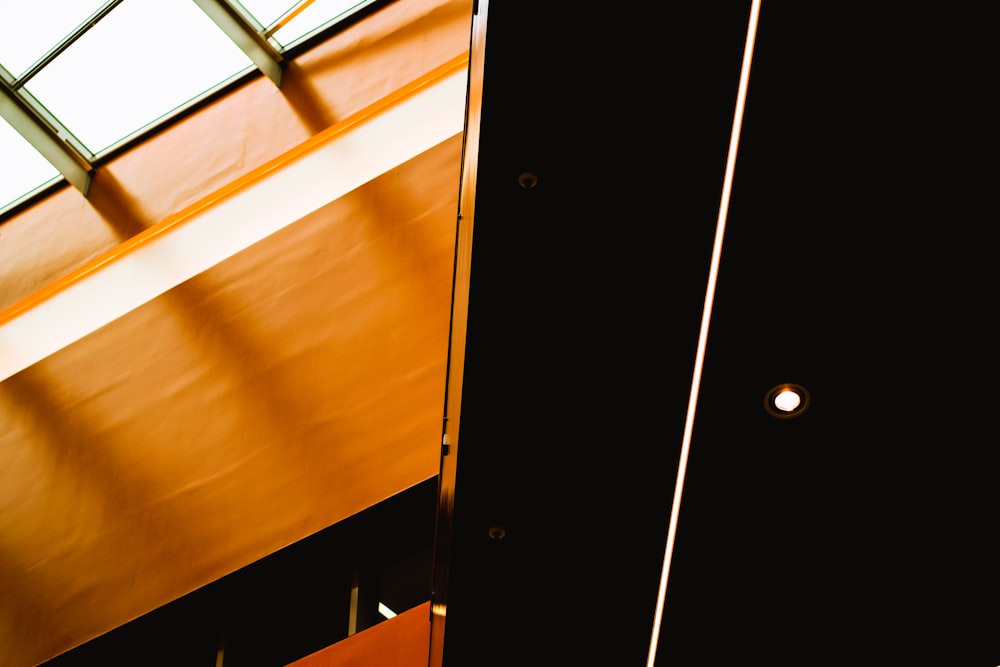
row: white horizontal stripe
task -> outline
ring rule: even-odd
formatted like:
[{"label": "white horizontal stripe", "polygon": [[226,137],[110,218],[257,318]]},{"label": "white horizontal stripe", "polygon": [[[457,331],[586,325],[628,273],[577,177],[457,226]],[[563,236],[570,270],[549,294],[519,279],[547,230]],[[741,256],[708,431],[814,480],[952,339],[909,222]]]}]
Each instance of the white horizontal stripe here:
[{"label": "white horizontal stripe", "polygon": [[318,146],[297,159],[268,173],[131,251],[127,252],[0,326],[0,382],[263,239],[395,167],[462,132],[465,118],[466,70],[459,70]]}]

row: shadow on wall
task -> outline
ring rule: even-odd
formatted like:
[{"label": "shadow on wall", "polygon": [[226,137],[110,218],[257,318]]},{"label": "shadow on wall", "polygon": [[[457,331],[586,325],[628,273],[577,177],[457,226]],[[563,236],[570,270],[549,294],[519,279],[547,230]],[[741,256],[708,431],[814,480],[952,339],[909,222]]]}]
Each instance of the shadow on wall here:
[{"label": "shadow on wall", "polygon": [[140,663],[148,667],[200,667],[280,667],[302,659],[429,601],[437,480],[435,476],[372,507],[47,662],[40,667],[123,667]]}]

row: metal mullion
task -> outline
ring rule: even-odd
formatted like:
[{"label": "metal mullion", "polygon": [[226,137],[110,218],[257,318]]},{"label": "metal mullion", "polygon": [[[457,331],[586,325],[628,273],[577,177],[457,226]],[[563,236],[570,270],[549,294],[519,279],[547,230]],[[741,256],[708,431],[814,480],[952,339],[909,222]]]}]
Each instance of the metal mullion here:
[{"label": "metal mullion", "polygon": [[21,88],[34,76],[107,15],[124,0],[109,0],[93,14],[46,53],[25,72],[14,81],[12,87],[15,91]]},{"label": "metal mullion", "polygon": [[93,168],[88,158],[76,147],[72,143],[75,139],[68,130],[31,96],[24,94],[28,91],[16,91],[11,86],[9,73],[0,66],[0,116],[4,119],[74,186],[86,196],[89,189]]},{"label": "metal mullion", "polygon": [[193,0],[208,16],[254,63],[276,85],[280,86],[282,70],[282,55],[273,46],[255,25],[227,0]]},{"label": "metal mullion", "polygon": [[78,158],[82,162],[88,165],[96,158],[95,154],[46,107],[28,89],[22,89],[13,93],[24,107],[44,125],[58,140],[66,145]]}]

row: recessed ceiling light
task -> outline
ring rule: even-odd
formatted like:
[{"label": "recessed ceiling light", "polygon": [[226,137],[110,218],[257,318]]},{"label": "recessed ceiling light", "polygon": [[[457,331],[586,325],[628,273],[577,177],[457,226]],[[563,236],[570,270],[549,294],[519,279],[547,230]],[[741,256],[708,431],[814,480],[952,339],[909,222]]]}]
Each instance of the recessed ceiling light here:
[{"label": "recessed ceiling light", "polygon": [[785,413],[793,411],[798,408],[801,403],[801,396],[794,390],[787,388],[778,392],[775,396],[773,401],[775,408]]},{"label": "recessed ceiling light", "polygon": [[767,392],[765,399],[765,409],[774,417],[785,419],[799,416],[808,408],[810,400],[808,392],[800,385],[789,383],[784,383],[774,387]]}]

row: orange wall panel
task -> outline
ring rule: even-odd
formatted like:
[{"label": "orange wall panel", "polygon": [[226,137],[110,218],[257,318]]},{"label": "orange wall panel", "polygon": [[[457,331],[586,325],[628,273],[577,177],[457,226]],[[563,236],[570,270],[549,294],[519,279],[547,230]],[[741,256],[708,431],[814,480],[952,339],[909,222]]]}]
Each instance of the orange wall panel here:
[{"label": "orange wall panel", "polygon": [[[462,137],[456,136],[91,334],[0,384],[0,666],[29,667],[64,652],[438,473]],[[0,309],[23,299],[81,264],[308,139],[313,133],[468,50],[471,0],[399,0],[293,61],[282,88],[256,78],[100,166],[88,199],[66,187],[2,222],[0,244]]]},{"label": "orange wall panel", "polygon": [[428,663],[430,624],[430,601],[343,640],[327,648],[292,663],[287,667],[426,667]]},{"label": "orange wall panel", "polygon": [[87,198],[71,187],[57,187],[47,198],[0,221],[0,311],[124,240],[207,196],[245,173],[291,149],[341,119],[364,108],[452,58],[468,51],[472,0],[398,0],[289,62],[280,89],[260,75],[98,166]]}]

